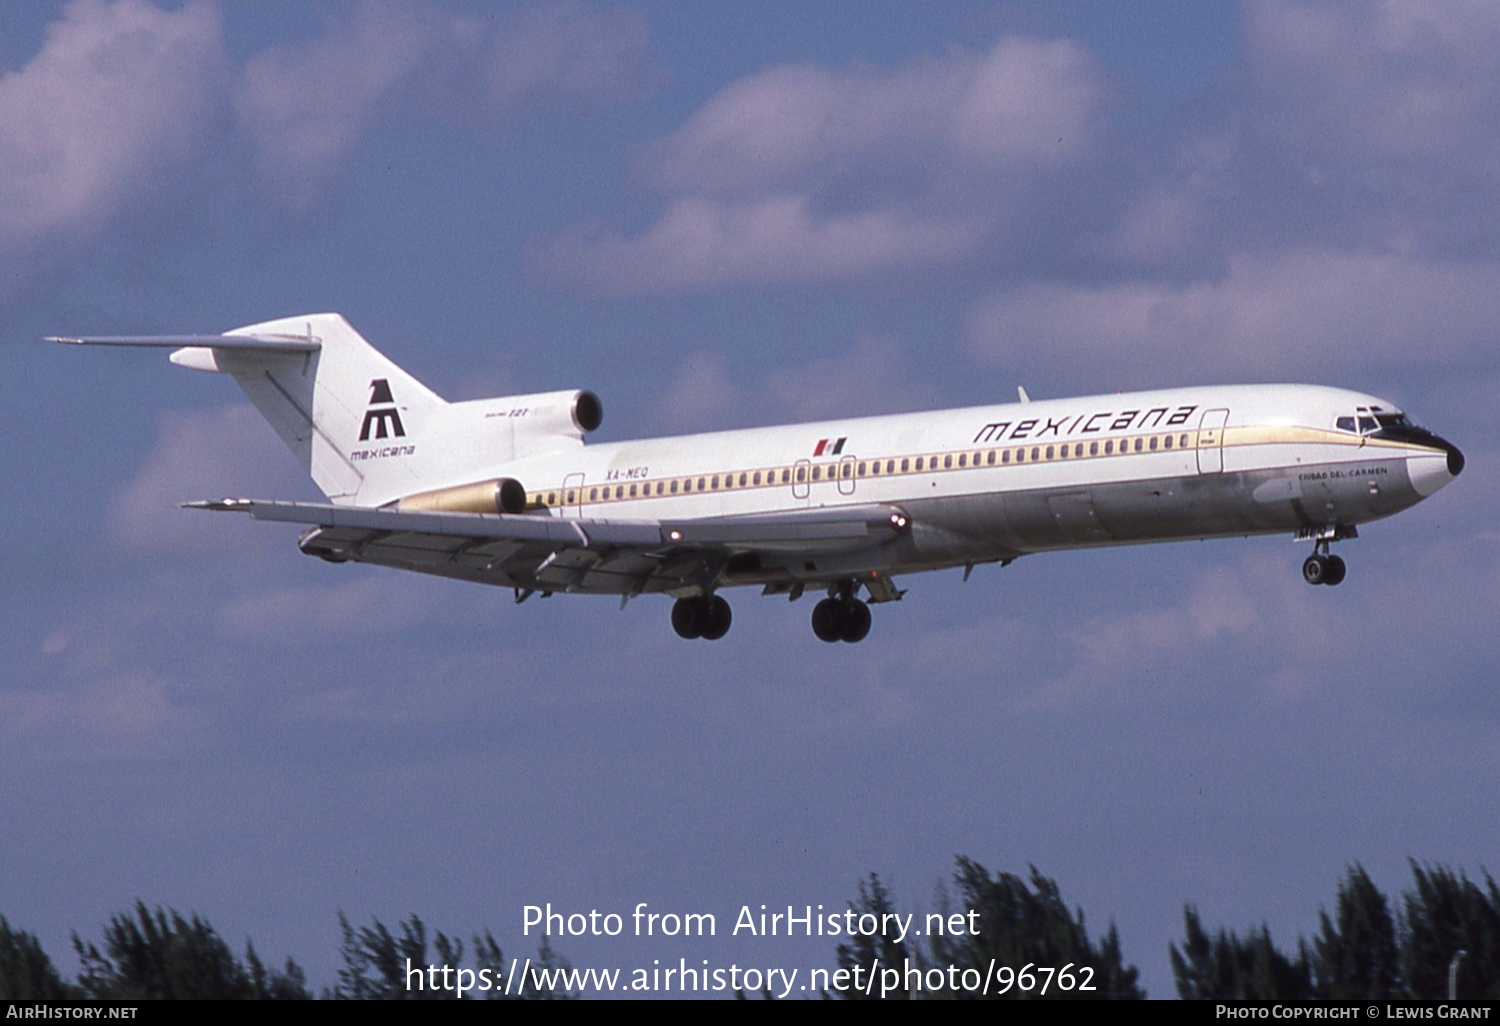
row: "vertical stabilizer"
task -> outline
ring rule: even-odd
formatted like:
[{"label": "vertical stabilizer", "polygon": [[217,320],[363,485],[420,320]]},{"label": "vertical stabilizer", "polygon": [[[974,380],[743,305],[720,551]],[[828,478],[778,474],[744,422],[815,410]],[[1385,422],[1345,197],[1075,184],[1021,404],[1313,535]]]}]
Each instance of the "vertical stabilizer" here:
[{"label": "vertical stabilizer", "polygon": [[248,348],[191,347],[173,354],[174,363],[231,374],[333,503],[377,506],[429,486],[420,469],[435,455],[422,452],[424,435],[429,445],[446,402],[366,342],[339,314],[317,314],[250,325],[225,334],[241,338],[302,339],[318,344],[314,351],[301,352]]}]

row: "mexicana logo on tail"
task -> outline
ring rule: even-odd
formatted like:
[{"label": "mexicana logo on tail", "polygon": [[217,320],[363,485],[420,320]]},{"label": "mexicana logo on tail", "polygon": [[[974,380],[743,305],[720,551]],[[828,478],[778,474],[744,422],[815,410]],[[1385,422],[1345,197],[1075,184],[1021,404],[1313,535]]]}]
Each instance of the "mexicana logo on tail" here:
[{"label": "mexicana logo on tail", "polygon": [[368,441],[371,437],[372,426],[374,430],[374,438],[379,439],[390,437],[405,437],[405,431],[387,379],[373,379],[370,385],[372,394],[362,424],[359,441]]}]

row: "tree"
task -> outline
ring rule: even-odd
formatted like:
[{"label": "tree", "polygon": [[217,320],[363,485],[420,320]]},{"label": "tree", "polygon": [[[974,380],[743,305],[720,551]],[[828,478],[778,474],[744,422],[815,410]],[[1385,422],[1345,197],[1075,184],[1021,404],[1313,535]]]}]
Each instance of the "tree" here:
[{"label": "tree", "polygon": [[[881,966],[904,968],[911,955],[904,941],[898,939],[900,932],[894,925],[894,909],[889,892],[876,873],[871,872],[867,880],[859,882],[857,899],[849,903],[849,909],[857,918],[872,914],[880,925],[880,934],[857,933],[849,943],[837,945],[836,957],[839,968],[852,971],[858,966],[869,972],[877,961]],[[842,995],[850,999],[860,1000],[872,996],[861,990],[851,989]],[[904,991],[894,996],[905,999],[910,996]]]},{"label": "tree", "polygon": [[1335,915],[1332,919],[1324,909],[1319,912],[1320,930],[1312,945],[1313,992],[1316,997],[1326,999],[1370,999],[1402,996],[1400,964],[1395,926],[1387,900],[1357,862],[1349,868],[1337,894]]},{"label": "tree", "polygon": [[[880,933],[856,936],[836,949],[840,969],[870,968],[878,957],[882,969],[901,969],[904,986],[887,997],[1032,999],[1039,998],[1143,998],[1136,967],[1123,964],[1118,934],[1113,924],[1097,944],[1089,938],[1082,910],[1071,912],[1062,900],[1057,884],[1031,867],[1029,881],[1007,873],[993,874],[979,863],[959,855],[952,879],[961,911],[953,907],[945,895],[939,903],[945,927],[956,914],[965,922],[963,931],[931,931],[926,955],[898,940],[899,930],[884,927]],[[859,897],[848,905],[855,914],[876,914],[882,927],[895,922],[882,917],[894,913],[888,890],[874,873],[859,885]],[[1010,972],[1010,984],[1001,984],[990,972],[995,965]],[[926,932],[926,917],[917,912],[909,922],[913,930]],[[866,996],[850,987],[839,996],[855,999]],[[942,987],[932,987],[933,973],[944,978]],[[983,994],[985,980],[991,981],[988,995]],[[1077,989],[1083,982],[1094,988],[1088,991]],[[1035,976],[1020,977],[1028,967]],[[1066,985],[1060,971],[1069,969]]]},{"label": "tree", "polygon": [[[324,994],[328,998],[354,1000],[455,1000],[473,998],[561,999],[573,996],[555,986],[544,989],[535,986],[536,975],[518,980],[510,995],[506,994],[507,966],[500,947],[489,932],[473,936],[474,968],[463,965],[465,945],[462,940],[437,931],[432,935],[433,958],[429,959],[427,927],[416,914],[399,924],[395,933],[376,918],[370,927],[354,928],[340,911],[341,947],[344,963],[334,988]],[[544,979],[557,980],[556,971],[572,968],[543,941],[532,968]],[[458,988],[461,979],[468,985],[462,993]]]},{"label": "tree", "polygon": [[1169,945],[1169,953],[1179,996],[1188,1000],[1239,1000],[1304,999],[1312,995],[1311,972],[1308,953],[1301,943],[1295,959],[1283,954],[1274,946],[1265,923],[1242,939],[1232,932],[1221,929],[1211,938],[1203,928],[1196,909],[1188,904],[1184,910],[1186,940],[1181,951],[1174,945]]},{"label": "tree", "polygon": [[60,1000],[76,997],[78,992],[63,979],[43,949],[37,937],[29,932],[13,929],[5,917],[0,915],[0,1000]]},{"label": "tree", "polygon": [[1485,888],[1444,867],[1424,867],[1413,861],[1411,866],[1416,888],[1404,895],[1404,932],[1401,961],[1407,992],[1417,998],[1446,998],[1449,970],[1458,951],[1465,951],[1457,972],[1457,996],[1471,999],[1500,997],[1500,890],[1489,873],[1484,874]]},{"label": "tree", "polygon": [[246,952],[252,968],[248,971],[207,921],[195,914],[185,919],[177,910],[149,909],[138,901],[133,915],[117,914],[105,925],[103,951],[73,934],[73,944],[82,965],[78,983],[86,998],[123,1000],[309,998],[302,970],[289,960],[283,973],[268,972],[250,947]]},{"label": "tree", "polygon": [[[938,967],[954,966],[986,973],[991,963],[1019,971],[1025,966],[1060,969],[1071,963],[1075,974],[1085,967],[1093,970],[1089,991],[1049,986],[1046,994],[1014,984],[1003,994],[989,994],[1006,999],[1059,998],[1145,998],[1145,993],[1138,985],[1138,969],[1124,964],[1114,923],[1097,945],[1089,938],[1082,909],[1071,912],[1063,901],[1057,883],[1030,866],[1030,883],[1010,873],[991,874],[984,865],[958,855],[953,879],[963,909],[976,911],[979,928],[976,934],[956,937],[939,934],[931,938],[931,957]],[[951,996],[970,996],[960,992]]]}]

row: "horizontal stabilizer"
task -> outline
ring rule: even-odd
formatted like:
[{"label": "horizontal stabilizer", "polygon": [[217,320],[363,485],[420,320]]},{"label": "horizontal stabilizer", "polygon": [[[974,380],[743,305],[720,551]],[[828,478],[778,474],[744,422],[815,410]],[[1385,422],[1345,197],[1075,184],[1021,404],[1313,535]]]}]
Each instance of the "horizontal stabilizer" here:
[{"label": "horizontal stabilizer", "polygon": [[314,352],[321,348],[322,342],[314,337],[299,336],[199,335],[142,335],[128,336],[49,337],[47,341],[69,344],[161,348],[203,347],[221,349],[296,352]]}]

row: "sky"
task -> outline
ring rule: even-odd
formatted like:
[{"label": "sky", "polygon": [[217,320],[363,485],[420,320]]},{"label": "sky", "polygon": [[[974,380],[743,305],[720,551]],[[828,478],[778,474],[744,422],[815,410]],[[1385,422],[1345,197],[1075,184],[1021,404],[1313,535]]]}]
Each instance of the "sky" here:
[{"label": "sky", "polygon": [[[554,945],[579,966],[636,968],[658,959],[829,968],[834,940],[724,937],[742,905],[842,907],[874,870],[906,911],[931,910],[956,853],[1016,874],[1035,864],[1100,932],[1113,920],[1152,997],[1174,995],[1167,953],[1191,901],[1208,925],[1243,930],[1265,922],[1283,947],[1312,932],[1346,867],[1357,861],[1392,895],[1409,883],[1408,859],[1478,872],[1500,868],[1499,492],[1494,414],[1500,363],[1500,6],[1463,0],[1038,3],[493,4],[476,0],[230,4],[79,0],[0,8],[0,330],[10,442],[0,447],[0,866],[0,911],[72,971],[69,942],[136,900],[203,913],[231,943],[303,963],[316,986],[334,982],[340,909],[356,922],[416,915],[450,934],[490,928],[509,954],[532,952],[522,909],[714,912],[721,936],[708,940],[565,937]],[[807,626],[811,603],[733,592],[734,630],[716,644],[681,642],[664,601],[556,596],[515,606],[508,591],[302,557],[292,528],[177,509],[178,501],[230,495],[318,500],[318,493],[229,380],[174,368],[158,353],[52,347],[44,335],[208,332],[332,310],[447,399],[588,387],[605,402],[598,440],[989,402],[1190,384],[1301,381],[1384,396],[1464,450],[1469,470],[1447,490],[1339,546],[1351,573],[1336,590],[1301,583],[1304,546],[1276,537],[1031,556],[1009,566],[908,577],[860,646],[820,644]]]}]

